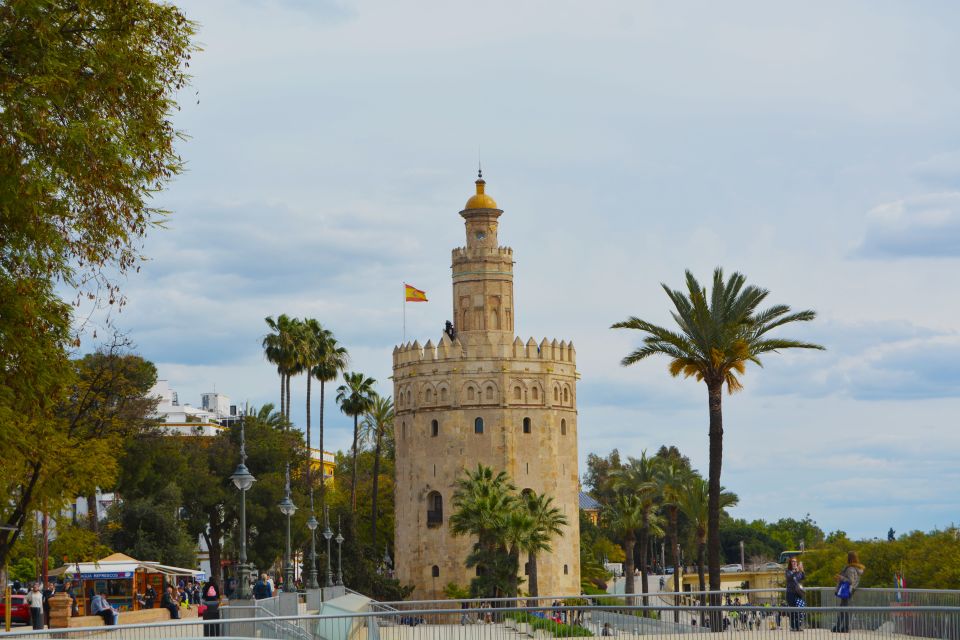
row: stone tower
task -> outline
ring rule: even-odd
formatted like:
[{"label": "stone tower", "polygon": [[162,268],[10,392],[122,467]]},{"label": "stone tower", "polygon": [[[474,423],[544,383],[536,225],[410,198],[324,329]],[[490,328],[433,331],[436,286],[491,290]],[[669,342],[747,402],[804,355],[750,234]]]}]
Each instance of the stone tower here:
[{"label": "stone tower", "polygon": [[570,523],[562,535],[551,540],[552,552],[537,557],[539,595],[578,595],[580,591],[576,385],[575,351],[572,343],[548,339],[524,341],[514,335],[513,250],[497,244],[498,221],[503,212],[486,192],[482,175],[476,182],[476,191],[459,214],[465,219],[466,246],[452,250],[454,340],[444,332],[437,343],[404,343],[393,350],[396,454],[396,517],[395,550],[397,576],[403,584],[415,584],[414,598],[443,598],[442,588],[450,582],[466,587],[477,573],[464,565],[474,540],[470,537],[453,537],[448,528],[456,479],[479,463],[508,472],[519,490],[528,489],[553,497],[555,506],[563,511]]}]

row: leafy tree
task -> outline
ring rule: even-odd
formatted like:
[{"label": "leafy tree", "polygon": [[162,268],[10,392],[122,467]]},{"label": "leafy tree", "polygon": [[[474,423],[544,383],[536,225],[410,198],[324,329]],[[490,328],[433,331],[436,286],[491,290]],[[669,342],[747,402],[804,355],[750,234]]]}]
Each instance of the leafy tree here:
[{"label": "leafy tree", "polygon": [[78,302],[83,293],[122,307],[123,299],[116,281],[137,268],[141,240],[164,214],[147,203],[182,167],[173,145],[179,135],[168,117],[175,107],[174,94],[184,88],[194,26],[174,5],[144,0],[116,3],[79,3],[68,0],[11,0],[0,5],[0,186],[0,369],[0,474],[5,499],[0,507],[0,522],[13,530],[0,529],[0,566],[5,562],[32,509],[41,504],[53,508],[66,496],[75,496],[79,477],[86,483],[109,480],[111,470],[104,457],[76,444],[53,414],[69,376],[67,350],[76,343],[70,336],[71,309],[56,296],[56,286],[78,287]]},{"label": "leafy tree", "polygon": [[373,378],[367,377],[358,372],[344,374],[345,384],[338,387],[336,399],[343,413],[353,417],[354,423],[352,446],[352,456],[353,460],[351,486],[351,514],[356,513],[357,504],[356,497],[358,444],[359,430],[359,416],[370,410],[376,393],[373,386],[376,382]]},{"label": "leafy tree", "polygon": [[113,552],[111,548],[103,543],[98,534],[84,527],[76,526],[63,522],[57,522],[56,537],[50,544],[49,553],[53,568],[67,563],[96,561],[109,555]]},{"label": "leafy tree", "polygon": [[196,565],[196,543],[177,516],[183,501],[180,489],[173,481],[159,487],[152,496],[125,499],[112,509],[107,526],[107,534],[111,547],[134,558],[153,560],[169,565],[189,568]]},{"label": "leafy tree", "polygon": [[[27,416],[44,418],[40,422],[24,425],[21,417],[12,418],[13,423],[30,430],[20,433],[9,432],[0,425],[0,440],[12,454],[0,459],[0,469],[11,500],[0,502],[0,514],[15,527],[22,527],[32,504],[46,511],[55,511],[71,497],[87,495],[91,530],[97,530],[97,509],[94,496],[97,487],[112,487],[117,471],[116,450],[153,422],[149,418],[157,402],[147,396],[156,379],[156,371],[152,364],[135,355],[124,353],[124,345],[116,341],[109,348],[71,362],[62,372],[61,384],[52,398],[44,400],[44,412],[27,411]],[[5,557],[18,534],[0,531],[0,557]]]},{"label": "leafy tree", "polygon": [[392,437],[392,432],[394,417],[394,408],[392,398],[388,397],[375,396],[363,420],[364,433],[374,441],[374,461],[372,475],[371,528],[370,544],[375,550],[377,547],[377,534],[378,508],[381,453],[384,436]]},{"label": "leafy tree", "polygon": [[[668,525],[667,529],[673,561],[674,571],[673,580],[675,593],[680,593],[680,569],[681,563],[679,537],[679,525],[680,503],[689,483],[693,477],[690,471],[677,462],[676,458],[662,458],[657,460],[655,467],[655,480],[660,497],[668,519]],[[679,622],[679,611],[674,611],[675,622]]]},{"label": "leafy tree", "polygon": [[583,479],[583,484],[588,490],[591,496],[595,499],[602,502],[612,500],[616,492],[613,487],[615,473],[622,467],[619,451],[615,448],[608,456],[603,457],[590,453],[587,458],[587,469]]},{"label": "leafy tree", "polygon": [[[768,337],[771,331],[788,323],[812,321],[816,313],[810,310],[793,313],[787,305],[776,305],[761,311],[757,309],[769,294],[767,290],[752,286],[745,287],[745,276],[735,272],[725,282],[721,268],[714,271],[711,295],[690,272],[686,272],[687,291],[673,290],[662,284],[675,309],[672,315],[680,331],[672,331],[635,317],[616,323],[612,327],[638,330],[646,334],[644,345],[623,358],[622,365],[629,366],[654,355],[665,355],[670,358],[669,373],[674,376],[694,377],[707,385],[710,426],[708,556],[711,592],[720,590],[720,543],[719,532],[723,427],[721,402],[723,385],[731,393],[742,389],[739,377],[745,373],[747,363],[760,364],[760,356],[790,348],[823,349],[820,345],[800,341]],[[713,630],[720,630],[719,621],[714,621]]]}]

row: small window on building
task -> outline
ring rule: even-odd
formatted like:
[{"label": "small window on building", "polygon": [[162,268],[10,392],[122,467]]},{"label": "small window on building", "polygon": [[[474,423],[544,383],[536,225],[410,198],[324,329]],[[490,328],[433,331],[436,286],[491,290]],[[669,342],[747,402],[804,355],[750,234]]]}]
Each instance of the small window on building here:
[{"label": "small window on building", "polygon": [[448,396],[448,392],[446,388],[445,387],[440,389],[440,398],[441,402],[443,402],[447,401]]},{"label": "small window on building", "polygon": [[567,427],[566,420],[562,419],[560,424],[561,430],[561,435],[566,435],[567,433]]},{"label": "small window on building", "polygon": [[521,400],[522,398],[522,391],[520,387],[515,385],[514,390],[514,399],[517,400]]},{"label": "small window on building", "polygon": [[565,387],[563,391],[563,402],[568,404],[569,400],[569,392],[568,388]]},{"label": "small window on building", "polygon": [[554,395],[554,401],[557,402],[559,401],[559,390],[556,386],[554,389],[553,397]]},{"label": "small window on building", "polygon": [[569,574],[569,570],[568,565],[565,564],[563,568],[564,575],[568,575]]},{"label": "small window on building", "polygon": [[530,417],[525,417],[522,424],[523,426],[523,433],[530,434],[532,430],[531,421]]},{"label": "small window on building", "polygon": [[434,565],[432,567],[432,578],[436,578],[440,576],[440,572],[439,567],[440,566]]},{"label": "small window on building", "polygon": [[486,568],[481,565],[477,565],[476,570],[476,576],[481,577],[479,576],[484,576],[486,573]]},{"label": "small window on building", "polygon": [[475,399],[475,391],[473,387],[469,387],[467,390],[467,400],[470,401],[474,401]]},{"label": "small window on building", "polygon": [[402,439],[406,439],[407,435],[405,422],[404,421],[401,425],[401,433]]},{"label": "small window on building", "polygon": [[492,386],[488,386],[486,389],[486,399],[489,400],[493,400],[494,398],[494,390]]},{"label": "small window on building", "polygon": [[426,403],[430,404],[433,403],[433,390],[428,388],[426,391],[425,395],[425,399]]},{"label": "small window on building", "polygon": [[529,576],[530,572],[530,564],[531,563],[528,562],[524,563],[524,574]]},{"label": "small window on building", "polygon": [[474,425],[475,434],[482,434],[484,431],[484,420],[480,417],[476,417]]},{"label": "small window on building", "polygon": [[533,400],[539,400],[539,393],[538,388],[534,386],[531,391]]},{"label": "small window on building", "polygon": [[441,526],[443,522],[443,500],[440,492],[432,491],[427,497],[427,525],[432,528]]},{"label": "small window on building", "polygon": [[439,433],[439,424],[437,420],[433,420],[431,423],[431,436],[433,437],[437,437]]}]

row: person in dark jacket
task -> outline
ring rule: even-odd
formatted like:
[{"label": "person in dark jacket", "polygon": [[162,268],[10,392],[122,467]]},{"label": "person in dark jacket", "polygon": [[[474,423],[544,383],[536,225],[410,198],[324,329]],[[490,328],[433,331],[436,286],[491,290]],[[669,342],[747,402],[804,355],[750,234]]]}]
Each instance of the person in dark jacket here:
[{"label": "person in dark jacket", "polygon": [[179,601],[173,591],[173,587],[168,585],[161,600],[161,607],[167,609],[170,613],[171,619],[180,619],[179,605]]},{"label": "person in dark jacket", "polygon": [[[220,602],[220,589],[215,579],[211,578],[201,589],[202,603],[205,607],[203,614],[204,621],[213,620],[220,620],[220,614],[219,610]],[[204,624],[204,637],[217,637],[221,635],[221,626],[218,624]]]},{"label": "person in dark jacket", "polygon": [[[786,592],[788,606],[799,608],[805,607],[804,590],[802,583],[805,576],[803,565],[796,557],[791,557],[785,572]],[[791,631],[802,631],[803,614],[798,611],[794,611],[789,614]]]},{"label": "person in dark jacket", "polygon": [[157,596],[156,592],[152,585],[148,585],[146,590],[144,594],[144,608],[149,609],[154,608]]},{"label": "person in dark jacket", "polygon": [[[849,597],[844,598],[840,598],[840,606],[845,607],[849,606],[849,602],[860,582],[860,579],[865,570],[864,565],[860,563],[856,551],[848,552],[847,565],[840,574],[837,575],[837,591],[845,583],[849,585]],[[850,629],[850,614],[846,612],[841,612],[838,616],[836,625],[832,629],[833,632],[844,633],[849,633]]]}]

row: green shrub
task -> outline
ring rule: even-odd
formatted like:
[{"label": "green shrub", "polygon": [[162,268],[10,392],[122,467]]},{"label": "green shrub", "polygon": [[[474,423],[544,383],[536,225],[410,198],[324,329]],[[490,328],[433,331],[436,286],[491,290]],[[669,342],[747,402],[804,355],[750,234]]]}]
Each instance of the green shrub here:
[{"label": "green shrub", "polygon": [[518,622],[526,623],[535,629],[541,629],[550,632],[556,637],[592,637],[593,633],[584,627],[577,625],[571,625],[560,623],[523,612],[513,612],[505,614],[505,617],[512,618]]}]

